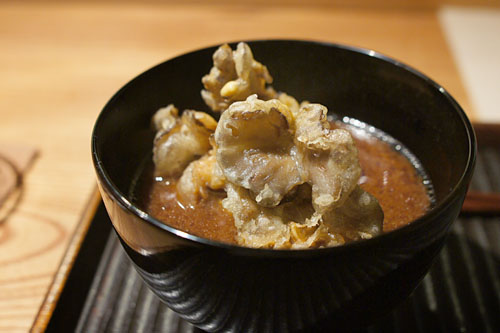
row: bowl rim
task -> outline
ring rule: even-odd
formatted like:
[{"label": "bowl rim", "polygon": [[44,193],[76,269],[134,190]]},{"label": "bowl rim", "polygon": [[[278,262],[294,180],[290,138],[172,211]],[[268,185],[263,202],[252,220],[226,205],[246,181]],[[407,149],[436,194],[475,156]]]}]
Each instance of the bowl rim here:
[{"label": "bowl rim", "polygon": [[[255,39],[257,40],[242,40],[249,44],[276,42],[288,42],[300,44],[311,44],[344,50],[376,58],[389,63],[409,72],[423,80],[438,91],[451,105],[458,114],[466,132],[468,140],[468,154],[466,166],[460,178],[451,191],[437,204],[432,207],[426,214],[404,226],[377,236],[373,238],[350,242],[340,246],[310,249],[267,249],[246,247],[212,240],[191,234],[166,224],[155,218],[132,203],[114,184],[104,167],[101,159],[97,151],[97,146],[99,127],[107,110],[129,87],[153,70],[167,62],[173,61],[189,54],[214,49],[223,44],[221,43],[185,52],[161,62],[144,71],[129,81],[116,92],[105,105],[99,114],[94,125],[91,138],[91,151],[93,163],[99,182],[121,208],[131,213],[142,220],[160,229],[159,232],[167,232],[184,239],[195,243],[249,256],[282,257],[298,257],[306,255],[348,251],[369,245],[374,245],[402,234],[410,232],[418,228],[428,220],[432,219],[448,208],[456,198],[464,183],[468,183],[471,178],[475,162],[477,147],[476,136],[471,123],[462,108],[446,89],[423,73],[404,63],[377,51],[361,47],[316,40],[296,39]],[[226,42],[233,47],[240,41]]]}]

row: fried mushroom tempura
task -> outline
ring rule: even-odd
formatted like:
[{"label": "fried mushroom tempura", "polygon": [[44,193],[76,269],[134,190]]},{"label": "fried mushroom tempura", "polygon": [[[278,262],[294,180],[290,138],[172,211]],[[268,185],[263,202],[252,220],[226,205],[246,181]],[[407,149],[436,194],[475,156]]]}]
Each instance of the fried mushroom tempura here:
[{"label": "fried mushroom tempura", "polygon": [[299,148],[302,167],[307,172],[306,179],[312,186],[312,203],[316,210],[322,214],[342,204],[354,189],[361,174],[361,169],[358,158],[358,153],[354,141],[349,132],[342,129],[331,129],[327,117],[327,108],[319,104],[309,104],[302,107],[296,115],[296,122],[295,143]]},{"label": "fried mushroom tempura", "polygon": [[222,113],[218,123],[206,113],[187,110],[179,118],[177,109],[172,105],[159,110],[152,119],[157,132],[154,144],[155,175],[180,177],[177,186],[177,199],[186,205],[195,205],[212,191],[225,191],[227,196],[221,205],[234,216],[238,244],[249,247],[283,249],[313,248],[340,245],[348,241],[370,238],[382,232],[383,213],[377,199],[359,187],[358,183],[361,173],[357,150],[350,133],[342,129],[332,129],[327,119],[327,109],[323,105],[306,102],[298,103],[295,98],[284,93],[276,93],[270,85],[272,79],[266,67],[255,60],[248,45],[240,42],[234,52],[228,45],[222,45],[213,55],[214,66],[203,79],[202,97],[211,109]]},{"label": "fried mushroom tempura", "polygon": [[261,101],[253,94],[243,102],[235,102],[221,116],[215,134],[215,140],[217,148],[217,160],[225,176],[230,182],[250,190],[259,205],[270,207],[278,205],[283,197],[296,186],[308,182],[312,187],[313,205],[320,214],[342,204],[355,187],[361,171],[354,142],[349,133],[342,129],[331,129],[326,117],[327,109],[320,104],[306,104],[294,116],[287,106],[278,100]]},{"label": "fried mushroom tempura", "polygon": [[[278,100],[261,101],[254,95],[243,102],[235,102],[222,114],[215,133],[216,153],[217,161],[227,181],[226,190],[229,197],[223,201],[224,207],[233,214],[240,242],[246,246],[280,248],[296,248],[340,245],[346,240],[368,238],[381,232],[383,215],[376,199],[364,191],[357,185],[361,172],[354,141],[347,131],[340,129],[331,129],[326,117],[327,109],[320,104],[305,104],[294,115],[286,105]],[[306,185],[310,187],[308,201],[296,202],[297,193],[293,193],[300,185],[301,189]],[[289,216],[287,207],[300,207],[301,211],[311,213],[306,217]],[[292,198],[289,202],[282,202],[287,195]],[[277,233],[279,237],[271,236]]]},{"label": "fried mushroom tempura", "polygon": [[381,233],[383,228],[382,224],[384,216],[383,212],[376,198],[357,185],[343,204],[343,205],[326,213],[323,217],[323,220],[332,234],[342,235],[345,241],[351,241],[370,238]]},{"label": "fried mushroom tempura", "polygon": [[155,164],[155,175],[163,177],[179,176],[190,162],[202,156],[210,150],[209,138],[217,126],[217,122],[209,115],[205,113],[191,110],[187,110],[183,112],[181,117],[178,116],[178,110],[174,105],[170,105],[157,111],[153,118],[153,123],[157,131],[154,142],[153,153],[153,160]]},{"label": "fried mushroom tempura", "polygon": [[277,97],[277,94],[272,87],[266,85],[272,83],[272,78],[266,67],[254,59],[250,47],[245,43],[240,42],[234,52],[226,43],[217,49],[213,56],[213,66],[209,73],[201,79],[205,89],[200,92],[205,102],[213,111],[220,112],[225,111],[234,101],[242,101],[252,94],[257,94],[259,98],[266,100]]},{"label": "fried mushroom tempura", "polygon": [[177,184],[177,198],[186,206],[191,205],[208,196],[208,189],[217,191],[218,190],[223,190],[225,185],[225,179],[219,166],[216,161],[215,150],[213,149],[202,157],[190,163],[184,171]]},{"label": "fried mushroom tempura", "polygon": [[293,116],[287,106],[277,100],[264,101],[257,99],[257,95],[253,95],[243,102],[235,102],[221,116],[215,134],[215,141],[217,149],[217,160],[227,180],[232,183],[250,190],[259,205],[269,207],[278,205],[283,197],[296,186],[304,182],[296,157],[297,153],[293,140]]}]

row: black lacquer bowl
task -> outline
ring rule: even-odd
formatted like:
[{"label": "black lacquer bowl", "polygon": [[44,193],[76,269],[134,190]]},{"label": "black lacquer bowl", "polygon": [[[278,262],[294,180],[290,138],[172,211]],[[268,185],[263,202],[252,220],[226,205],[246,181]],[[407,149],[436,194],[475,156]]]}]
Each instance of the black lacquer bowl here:
[{"label": "black lacquer bowl", "polygon": [[444,242],[452,223],[458,215],[471,177],[476,151],[475,138],[471,125],[461,108],[444,89],[424,75],[392,59],[372,51],[339,45],[304,41],[271,40],[250,42],[255,58],[267,66],[274,78],[274,86],[301,100],[305,99],[323,104],[336,114],[361,120],[386,132],[401,141],[419,158],[434,184],[436,203],[429,213],[405,227],[374,238],[334,248],[310,250],[268,250],[244,248],[215,242],[188,234],[159,222],[136,206],[128,194],[135,176],[143,161],[150,156],[154,134],[150,126],[151,115],[159,108],[174,102],[179,109],[207,110],[200,96],[201,77],[209,71],[215,47],[195,51],[167,61],[143,73],[123,87],[107,104],[98,118],[92,137],[92,155],[102,196],[113,225],[125,249],[149,287],[170,307],[186,320],[207,331],[292,331],[358,327],[377,319],[410,294],[425,274]]}]

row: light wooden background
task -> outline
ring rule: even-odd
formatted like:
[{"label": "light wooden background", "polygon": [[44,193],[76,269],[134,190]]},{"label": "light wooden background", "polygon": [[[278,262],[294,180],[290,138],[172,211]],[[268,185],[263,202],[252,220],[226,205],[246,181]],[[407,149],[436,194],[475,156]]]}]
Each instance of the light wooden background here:
[{"label": "light wooden background", "polygon": [[71,4],[35,1],[31,3],[0,3],[0,143],[22,143],[38,148],[40,155],[26,177],[24,197],[17,210],[0,229],[0,332],[28,331],[52,279],[85,204],[94,187],[94,177],[90,154],[90,136],[93,123],[99,111],[114,92],[138,73],[172,56],[204,46],[235,40],[281,37],[316,39],[372,48],[401,60],[428,74],[451,92],[468,112],[474,117],[453,60],[442,33],[435,11],[435,1],[428,6],[396,9],[384,6],[344,8],[325,6],[326,1],[319,1],[317,6],[289,6],[255,7],[244,1],[235,6],[221,0],[218,5],[149,2],[144,4],[130,2],[125,4],[92,2]]}]

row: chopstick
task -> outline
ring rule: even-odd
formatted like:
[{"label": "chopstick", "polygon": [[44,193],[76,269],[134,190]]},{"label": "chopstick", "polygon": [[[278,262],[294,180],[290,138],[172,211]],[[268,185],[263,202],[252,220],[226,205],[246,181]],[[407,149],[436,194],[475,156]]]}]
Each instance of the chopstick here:
[{"label": "chopstick", "polygon": [[466,195],[464,203],[461,210],[461,213],[468,214],[500,214],[500,193],[491,192],[487,192],[469,191]]}]

